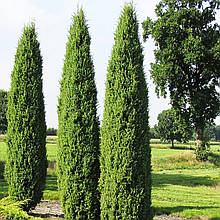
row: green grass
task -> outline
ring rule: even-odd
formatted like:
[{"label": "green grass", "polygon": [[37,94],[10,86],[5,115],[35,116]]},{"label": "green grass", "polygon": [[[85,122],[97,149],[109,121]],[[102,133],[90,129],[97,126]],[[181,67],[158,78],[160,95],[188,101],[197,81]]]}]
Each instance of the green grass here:
[{"label": "green grass", "polygon": [[209,157],[209,161],[201,162],[196,161],[194,151],[190,150],[163,149],[152,148],[152,166],[153,170],[152,175],[152,204],[155,215],[170,214],[176,214],[188,218],[215,219],[220,219],[220,159],[219,146],[216,148],[212,148],[213,152]]},{"label": "green grass", "polygon": [[[186,143],[182,143],[175,141],[174,142],[174,147],[175,149],[192,150],[196,149],[196,142],[194,141],[190,141]],[[151,139],[150,142],[150,146],[153,148],[166,149],[170,149],[171,147],[171,143],[167,142],[164,142],[159,139]],[[211,150],[217,151],[220,152],[220,142],[214,142],[212,141],[208,144],[210,144]]]},{"label": "green grass", "polygon": [[46,181],[46,185],[43,195],[43,200],[59,200],[59,196],[57,184],[57,179],[56,175],[52,174],[48,174],[50,175],[47,175]]},{"label": "green grass", "polygon": [[[209,157],[209,161],[201,162],[196,161],[193,150],[189,150],[193,144],[182,144],[181,147],[174,149],[169,149],[170,145],[157,142],[155,147],[155,141],[151,141],[152,153],[152,178],[153,182],[152,189],[152,204],[155,215],[170,214],[176,214],[187,218],[216,219],[220,219],[220,148],[219,143],[211,143],[211,147],[212,153]],[[48,200],[58,200],[59,196],[57,188],[57,180],[55,172],[55,165],[57,147],[54,140],[47,141],[47,151],[49,163],[48,173],[46,181],[46,187],[44,191],[43,199]],[[0,198],[1,198],[7,195],[7,186],[0,174]],[[6,146],[4,142],[0,142],[0,160],[5,161]]]},{"label": "green grass", "polygon": [[0,142],[0,161],[5,161],[6,159],[6,143],[4,142]]},{"label": "green grass", "polygon": [[6,136],[1,134],[0,135],[0,142],[5,142],[6,140]]},{"label": "green grass", "polygon": [[166,149],[162,149],[152,148],[152,166],[153,170],[166,170],[187,169],[199,169],[204,168],[202,169],[209,168],[220,167],[220,153],[215,152],[209,155],[209,161],[204,162],[200,162],[195,159],[195,156],[194,151],[190,150],[182,150]]},{"label": "green grass", "polygon": [[[168,149],[172,147],[171,142],[167,142],[166,140],[166,142],[162,141],[159,139],[151,139],[150,142],[150,146],[153,148],[157,148]],[[196,145],[195,141],[190,141],[186,143],[182,143],[175,141],[174,142],[174,148],[177,149],[195,149]]]},{"label": "green grass", "polygon": [[57,136],[47,136],[46,141],[48,143],[52,143],[56,144],[57,140]]},{"label": "green grass", "polygon": [[47,157],[48,161],[56,161],[57,153],[57,147],[56,143],[48,143],[46,144],[47,152]]},{"label": "green grass", "polygon": [[153,181],[152,196],[152,204],[156,215],[165,214],[177,214],[183,217],[190,218],[199,218],[209,219],[220,218],[220,192],[219,194],[220,186],[220,182],[219,178],[220,172],[220,168],[216,168],[214,169],[198,169],[176,170],[154,171],[152,177]]}]

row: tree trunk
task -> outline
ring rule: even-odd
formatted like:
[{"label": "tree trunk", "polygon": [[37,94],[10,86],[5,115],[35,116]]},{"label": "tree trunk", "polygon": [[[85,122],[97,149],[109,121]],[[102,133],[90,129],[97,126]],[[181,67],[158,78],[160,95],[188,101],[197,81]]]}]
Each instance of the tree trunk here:
[{"label": "tree trunk", "polygon": [[196,152],[196,159],[199,160],[205,160],[207,159],[206,144],[204,138],[204,127],[200,126],[202,127],[197,127],[196,130],[196,145],[197,143]]},{"label": "tree trunk", "polygon": [[171,142],[171,149],[174,149],[174,139],[172,139]]}]

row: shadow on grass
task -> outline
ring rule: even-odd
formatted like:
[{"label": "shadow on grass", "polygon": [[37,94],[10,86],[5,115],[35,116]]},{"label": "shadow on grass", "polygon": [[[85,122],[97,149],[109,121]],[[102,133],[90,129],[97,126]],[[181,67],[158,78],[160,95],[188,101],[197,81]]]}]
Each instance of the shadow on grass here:
[{"label": "shadow on grass", "polygon": [[[205,206],[201,207],[193,206],[178,206],[174,207],[153,207],[153,213],[154,217],[156,215],[172,215],[170,214],[181,212],[188,209],[191,210],[198,210],[211,209],[215,209],[218,207],[210,206]],[[215,220],[220,219],[220,214],[219,212],[219,217],[215,218],[212,218],[212,220]]]},{"label": "shadow on grass", "polygon": [[57,177],[54,175],[47,175],[46,180],[46,185],[45,190],[54,191],[58,191],[57,182]]},{"label": "shadow on grass", "polygon": [[0,162],[0,199],[1,199],[6,196],[8,195],[8,186],[4,178],[4,167],[5,163],[1,161]]},{"label": "shadow on grass", "polygon": [[1,161],[0,162],[0,179],[3,179],[4,178],[4,174],[3,176],[4,172],[5,162]]},{"label": "shadow on grass", "polygon": [[207,176],[193,176],[181,174],[157,174],[153,173],[152,176],[152,186],[155,187],[162,187],[165,185],[176,185],[192,187],[199,186],[214,186],[216,185],[216,181],[211,178]]},{"label": "shadow on grass", "polygon": [[8,194],[8,186],[6,182],[3,178],[0,178],[0,199],[2,199],[2,198],[7,196]]},{"label": "shadow on grass", "polygon": [[191,146],[187,147],[189,146],[175,146],[174,144],[173,148],[171,145],[170,149],[179,150],[195,150],[195,148]]}]

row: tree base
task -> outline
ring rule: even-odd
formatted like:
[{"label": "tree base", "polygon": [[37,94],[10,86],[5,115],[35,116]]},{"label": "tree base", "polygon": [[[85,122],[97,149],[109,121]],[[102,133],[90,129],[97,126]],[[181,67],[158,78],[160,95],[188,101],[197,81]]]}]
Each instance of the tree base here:
[{"label": "tree base", "polygon": [[196,157],[197,161],[207,161],[208,160],[209,152],[207,149],[201,149],[203,150],[199,149],[199,151],[197,148],[196,153]]}]

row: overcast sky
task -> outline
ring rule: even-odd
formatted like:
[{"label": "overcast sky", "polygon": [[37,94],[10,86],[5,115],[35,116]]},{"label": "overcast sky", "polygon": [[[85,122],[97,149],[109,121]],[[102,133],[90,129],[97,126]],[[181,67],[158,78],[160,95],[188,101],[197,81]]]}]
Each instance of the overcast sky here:
[{"label": "overcast sky", "polygon": [[[45,102],[47,127],[58,127],[57,108],[57,98],[59,95],[59,81],[61,80],[64,57],[69,28],[72,20],[72,15],[77,11],[77,5],[82,6],[86,16],[91,38],[91,51],[94,62],[96,77],[96,82],[98,93],[98,111],[100,118],[102,118],[104,101],[105,87],[105,83],[108,61],[110,57],[112,48],[114,41],[114,34],[118,21],[119,17],[126,0],[112,0],[110,1],[96,0],[11,0],[1,1],[0,6],[0,68],[1,74],[0,89],[10,90],[10,77],[14,62],[14,57],[19,39],[22,32],[23,26],[31,21],[35,21],[39,41],[43,58],[43,79]],[[157,115],[164,109],[169,109],[168,101],[162,98],[158,99],[154,91],[154,86],[149,76],[150,62],[153,62],[154,58],[153,52],[154,44],[152,40],[147,41],[149,42],[143,43],[145,60],[144,62],[145,72],[149,90],[149,105],[150,127],[157,123]],[[138,18],[140,24],[149,16],[153,18],[155,17],[154,11],[155,5],[160,1],[156,0],[147,1],[145,0],[133,0],[136,10]],[[142,30],[140,27],[140,38],[142,35]],[[220,119],[215,122],[220,125]]]}]

